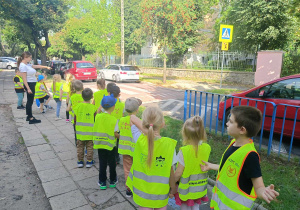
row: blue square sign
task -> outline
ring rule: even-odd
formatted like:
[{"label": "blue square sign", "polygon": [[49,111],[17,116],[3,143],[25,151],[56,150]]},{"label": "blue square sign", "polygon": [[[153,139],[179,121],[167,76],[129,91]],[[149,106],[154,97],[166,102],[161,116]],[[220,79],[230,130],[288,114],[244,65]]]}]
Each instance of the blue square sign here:
[{"label": "blue square sign", "polygon": [[228,39],[230,39],[231,29],[229,28],[222,28],[222,39],[230,40]]},{"label": "blue square sign", "polygon": [[220,26],[219,41],[222,42],[232,42],[233,29],[233,25],[225,25],[221,24]]}]

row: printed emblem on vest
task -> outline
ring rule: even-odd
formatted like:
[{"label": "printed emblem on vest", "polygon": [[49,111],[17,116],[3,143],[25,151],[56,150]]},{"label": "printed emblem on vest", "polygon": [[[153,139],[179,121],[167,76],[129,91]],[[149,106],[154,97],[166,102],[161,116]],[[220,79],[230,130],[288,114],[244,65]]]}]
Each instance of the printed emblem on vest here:
[{"label": "printed emblem on vest", "polygon": [[236,168],[233,168],[230,164],[227,168],[226,172],[228,176],[228,177],[232,177],[235,176],[236,172]]},{"label": "printed emblem on vest", "polygon": [[147,155],[145,155],[141,153],[140,160],[142,166],[144,166],[145,162],[146,164],[147,159]]},{"label": "printed emblem on vest", "polygon": [[92,115],[90,113],[86,113],[86,119],[90,119],[90,115]]},{"label": "printed emblem on vest", "polygon": [[164,159],[161,155],[160,157],[156,157],[156,166],[158,166],[163,167],[165,163],[165,157]]}]

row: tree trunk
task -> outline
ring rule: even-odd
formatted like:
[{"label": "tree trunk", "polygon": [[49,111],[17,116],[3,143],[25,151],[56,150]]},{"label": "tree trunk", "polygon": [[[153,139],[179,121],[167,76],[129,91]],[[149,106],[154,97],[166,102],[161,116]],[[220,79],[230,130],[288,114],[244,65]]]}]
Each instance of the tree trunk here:
[{"label": "tree trunk", "polygon": [[34,64],[37,65],[38,65],[37,59],[38,47],[36,46],[34,50],[33,56]]},{"label": "tree trunk", "polygon": [[163,83],[166,83],[166,63],[167,57],[166,59],[166,54],[164,54],[164,62],[163,75]]}]

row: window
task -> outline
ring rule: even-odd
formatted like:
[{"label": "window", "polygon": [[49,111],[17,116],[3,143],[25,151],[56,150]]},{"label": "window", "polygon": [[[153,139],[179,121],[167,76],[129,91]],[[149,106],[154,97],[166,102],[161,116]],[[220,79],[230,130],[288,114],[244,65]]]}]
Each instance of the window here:
[{"label": "window", "polygon": [[121,66],[121,70],[126,71],[136,71],[136,68],[133,66]]},{"label": "window", "polygon": [[119,66],[115,65],[112,65],[111,68],[113,70],[119,70]]},{"label": "window", "polygon": [[294,99],[299,100],[300,98],[300,78],[294,78],[296,79],[291,79],[280,81],[264,87],[259,90],[259,92],[264,91],[265,91],[265,97],[270,98],[275,98]]},{"label": "window", "polygon": [[86,62],[82,63],[84,62],[80,63],[77,63],[76,66],[78,68],[94,68],[93,64]]}]

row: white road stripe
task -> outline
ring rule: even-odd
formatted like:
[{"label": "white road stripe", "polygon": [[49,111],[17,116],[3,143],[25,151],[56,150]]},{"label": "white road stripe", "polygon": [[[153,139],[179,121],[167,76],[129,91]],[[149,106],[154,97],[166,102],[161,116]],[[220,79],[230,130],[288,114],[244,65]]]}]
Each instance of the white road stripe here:
[{"label": "white road stripe", "polygon": [[175,100],[171,99],[169,100],[161,106],[159,107],[162,109],[163,109],[173,103]]},{"label": "white road stripe", "polygon": [[171,115],[173,115],[180,109],[184,106],[184,102],[179,102],[170,112]]},{"label": "white road stripe", "polygon": [[149,93],[152,92],[144,89],[131,86],[125,85],[120,85],[120,88],[122,88],[122,87],[131,89],[136,90],[141,92],[145,92]]}]

